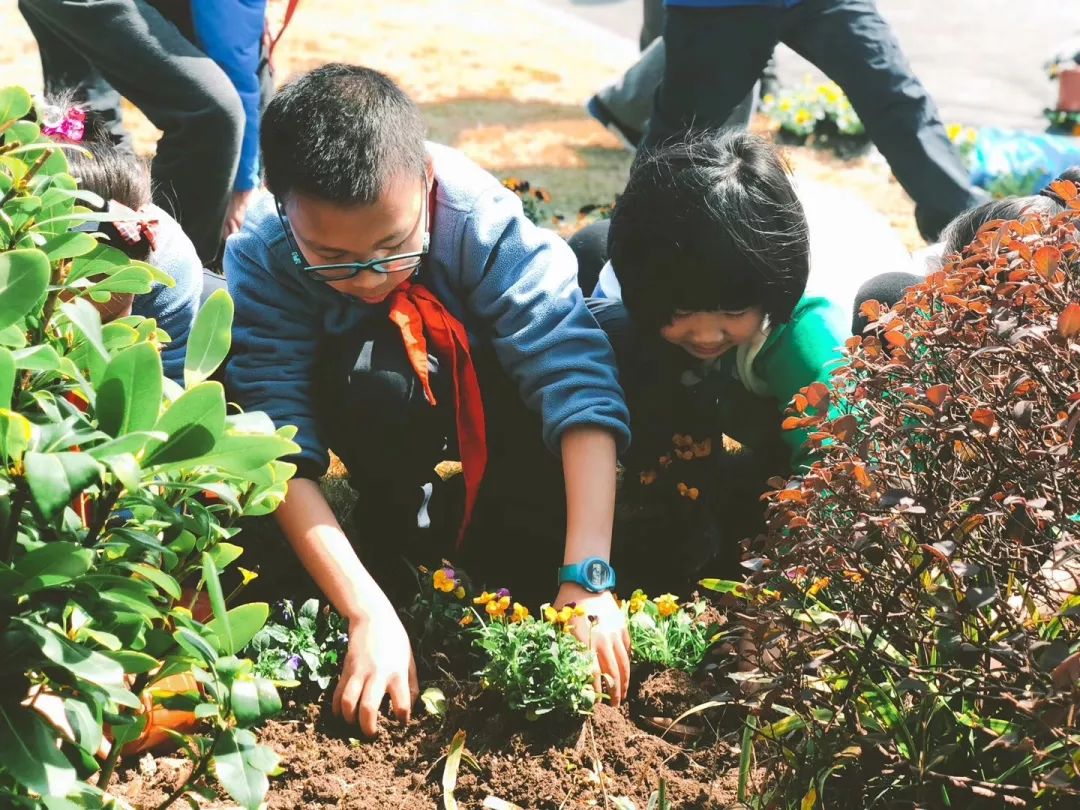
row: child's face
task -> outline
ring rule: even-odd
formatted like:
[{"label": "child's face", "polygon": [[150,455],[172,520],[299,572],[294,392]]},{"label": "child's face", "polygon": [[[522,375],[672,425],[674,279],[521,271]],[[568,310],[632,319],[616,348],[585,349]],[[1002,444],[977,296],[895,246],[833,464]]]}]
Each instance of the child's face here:
[{"label": "child's face", "polygon": [[[296,193],[290,195],[285,204],[290,224],[296,241],[309,266],[366,261],[420,251],[427,223],[420,221],[425,210],[424,199],[430,188],[431,168],[425,176],[405,172],[391,180],[375,203],[348,207]],[[351,278],[325,283],[339,292],[370,304],[380,303],[398,286],[411,276],[413,270],[385,273],[363,270]]]},{"label": "child's face", "polygon": [[764,311],[757,306],[736,312],[718,311],[677,311],[672,321],[660,329],[661,336],[668,342],[681,348],[693,357],[702,360],[713,360],[733,348],[750,342],[761,329],[764,321]]}]

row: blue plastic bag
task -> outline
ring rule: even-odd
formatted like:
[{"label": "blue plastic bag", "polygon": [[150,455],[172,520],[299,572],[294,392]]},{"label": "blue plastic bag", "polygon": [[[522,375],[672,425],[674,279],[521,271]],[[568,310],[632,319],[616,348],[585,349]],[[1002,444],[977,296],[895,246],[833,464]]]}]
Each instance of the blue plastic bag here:
[{"label": "blue plastic bag", "polygon": [[995,128],[978,129],[978,138],[968,160],[972,183],[983,188],[990,188],[998,181],[1008,178],[1028,178],[1032,184],[1032,193],[1046,186],[1065,170],[1080,163],[1080,138],[1066,135],[1028,132]]}]

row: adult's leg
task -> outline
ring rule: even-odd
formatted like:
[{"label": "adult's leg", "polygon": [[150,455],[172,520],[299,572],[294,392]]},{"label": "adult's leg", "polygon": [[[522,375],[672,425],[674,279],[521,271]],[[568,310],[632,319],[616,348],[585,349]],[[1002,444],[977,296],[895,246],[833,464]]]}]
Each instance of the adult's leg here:
[{"label": "adult's leg", "polygon": [[87,107],[105,128],[114,144],[127,151],[134,152],[130,135],[122,125],[121,96],[82,54],[54,32],[52,28],[42,16],[38,3],[20,0],[18,6],[37,43],[42,69],[45,93],[53,98],[70,94],[73,102]]},{"label": "adult's leg", "polygon": [[237,93],[223,70],[185,38],[180,30],[144,0],[36,0],[32,5],[37,20],[51,30],[56,40],[85,57],[112,87],[139,107],[156,127],[164,131],[151,167],[157,204],[173,210],[204,261],[211,260],[220,241],[221,229],[236,170],[245,118]]},{"label": "adult's leg", "polygon": [[646,50],[650,44],[662,36],[663,30],[664,8],[663,0],[643,0],[643,20],[639,38],[639,46],[642,51]]},{"label": "adult's leg", "polygon": [[784,41],[827,74],[843,88],[866,127],[868,134],[888,162],[895,176],[916,203],[916,218],[921,234],[932,242],[944,226],[961,212],[984,200],[985,194],[973,188],[959,156],[949,140],[934,103],[914,73],[888,23],[880,15],[873,0],[808,0],[785,15]]},{"label": "adult's leg", "polygon": [[567,241],[578,261],[578,284],[587,298],[593,294],[601,271],[608,260],[608,252],[607,245],[610,220],[600,220],[581,229],[569,237]]},{"label": "adult's leg", "polygon": [[652,148],[671,138],[691,130],[713,129],[725,126],[735,109],[750,96],[780,36],[782,11],[763,5],[714,9],[668,7],[665,17],[665,65],[664,76],[657,93],[653,112],[643,142],[646,147]]},{"label": "adult's leg", "polygon": [[[633,133],[640,141],[640,134],[645,130],[652,111],[654,96],[664,74],[665,54],[664,39],[656,38],[641,54],[636,62],[620,77],[613,83],[600,90],[595,96],[611,118],[616,120],[625,133]],[[628,141],[635,140],[624,133]]]}]

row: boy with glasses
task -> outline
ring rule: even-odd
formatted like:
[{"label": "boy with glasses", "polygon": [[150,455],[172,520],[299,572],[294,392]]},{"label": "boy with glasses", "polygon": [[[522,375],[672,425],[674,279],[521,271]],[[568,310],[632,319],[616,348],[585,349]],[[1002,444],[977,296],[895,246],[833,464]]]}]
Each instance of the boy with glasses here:
[{"label": "boy with glasses", "polygon": [[[332,63],[300,77],[279,91],[263,116],[261,140],[269,197],[254,205],[241,232],[226,244],[225,271],[236,306],[234,354],[227,371],[232,394],[247,408],[264,410],[280,425],[298,425],[297,475],[275,517],[311,577],[349,622],[349,648],[332,705],[347,719],[373,735],[384,694],[400,719],[407,719],[418,688],[409,640],[388,598],[368,569],[407,540],[447,522],[438,495],[444,490],[433,469],[442,459],[461,459],[465,517],[457,522],[457,559],[465,561],[476,579],[512,585],[517,601],[575,602],[586,610],[574,630],[594,648],[614,703],[626,693],[629,665],[626,623],[612,596],[615,576],[609,564],[617,450],[628,444],[627,414],[608,341],[588,311],[577,285],[575,256],[557,236],[528,222],[515,195],[456,151],[425,142],[419,110],[390,79],[374,70]],[[359,498],[355,550],[325,501],[316,481],[328,465],[328,447],[343,460]]]}]

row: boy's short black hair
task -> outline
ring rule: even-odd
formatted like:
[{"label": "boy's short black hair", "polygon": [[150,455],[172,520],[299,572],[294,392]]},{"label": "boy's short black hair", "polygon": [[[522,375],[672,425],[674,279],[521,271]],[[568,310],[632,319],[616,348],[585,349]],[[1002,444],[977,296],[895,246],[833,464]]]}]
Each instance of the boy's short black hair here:
[{"label": "boy's short black hair", "polygon": [[769,141],[744,133],[708,134],[666,145],[653,154],[640,154],[632,168],[628,185],[614,208],[609,236],[609,254],[622,290],[623,300],[632,318],[642,327],[654,331],[671,322],[677,311],[737,310],[760,305],[773,324],[786,322],[804,292],[809,274],[809,240],[804,210],[791,183],[787,166]]},{"label": "boy's short black hair", "polygon": [[261,122],[261,146],[266,185],[280,199],[294,192],[345,206],[375,203],[388,180],[403,171],[424,172],[425,163],[424,125],[418,108],[388,76],[368,68],[332,62],[298,77],[277,91],[267,108]]}]

